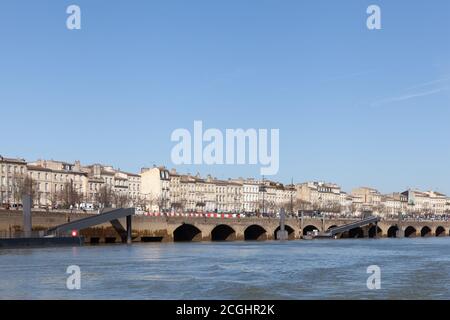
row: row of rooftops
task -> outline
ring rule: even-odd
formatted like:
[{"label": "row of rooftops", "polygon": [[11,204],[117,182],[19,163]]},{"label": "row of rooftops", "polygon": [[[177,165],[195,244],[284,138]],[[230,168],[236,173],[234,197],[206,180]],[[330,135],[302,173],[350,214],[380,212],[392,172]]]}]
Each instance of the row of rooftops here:
[{"label": "row of rooftops", "polygon": [[264,186],[271,188],[282,190],[295,190],[295,186],[291,185],[285,185],[281,183],[265,179],[263,180],[256,180],[253,178],[249,178],[245,179],[241,177],[234,179],[230,178],[226,180],[222,180],[212,176],[208,175],[205,177],[201,177],[200,173],[193,175],[189,173],[185,174],[180,173],[175,170],[177,169],[168,169],[164,166],[155,166],[151,169],[147,168],[143,168],[140,173],[143,173],[153,169],[158,169],[160,172],[160,176],[161,180],[169,180],[172,178],[179,178],[180,183],[189,183],[210,184],[228,186],[237,186],[237,187],[245,185]]},{"label": "row of rooftops", "polygon": [[3,157],[1,154],[0,156],[0,162],[8,163],[13,164],[26,165],[26,160],[21,158],[13,158]]},{"label": "row of rooftops", "polygon": [[[127,178],[118,176],[115,174],[123,174],[127,176],[140,177],[140,174],[132,173],[114,169],[112,166],[107,165],[95,164],[84,166],[78,161],[71,163],[63,161],[47,160],[39,160],[28,163],[24,158],[11,158],[0,155],[0,162],[26,166],[28,170],[43,171],[58,173],[68,173],[84,175],[88,177],[93,181],[104,182],[97,175],[92,175],[96,166],[99,170],[100,176],[109,175],[114,176],[115,180],[127,180]],[[245,179],[241,177],[236,179],[221,180],[209,175],[203,178],[198,173],[195,175],[178,173],[175,169],[168,170],[165,166],[153,166],[153,169],[157,167],[167,180],[171,177],[180,177],[180,183],[199,183],[229,186],[253,185],[258,186],[262,185],[276,189],[283,190],[294,190],[296,185],[285,185],[276,181],[266,180],[257,180],[253,178],[249,178]],[[376,194],[382,196],[384,200],[403,200],[408,198],[411,194],[418,197],[448,198],[445,194],[434,191],[429,191],[425,192],[417,190],[410,190],[400,193],[394,193],[387,195],[382,195],[378,190],[368,187],[356,188],[365,190],[371,194]],[[334,183],[324,182],[308,182],[300,184],[321,190],[338,190],[340,194],[349,195],[345,192],[340,190],[340,186]],[[141,174],[152,169],[148,168],[141,168]]]},{"label": "row of rooftops", "polygon": [[[127,180],[127,178],[119,176],[120,174],[133,177],[140,177],[140,174],[131,173],[115,169],[111,166],[96,164],[85,166],[81,165],[80,161],[76,161],[73,163],[63,161],[49,160],[39,160],[32,162],[28,162],[24,159],[18,158],[9,158],[0,156],[0,163],[4,163],[14,165],[18,165],[26,167],[28,171],[36,171],[58,173],[66,174],[68,173],[77,175],[77,174],[89,177],[93,181],[104,182],[99,176],[109,175],[114,177],[115,180]],[[94,175],[94,167],[98,167],[100,175]]]}]

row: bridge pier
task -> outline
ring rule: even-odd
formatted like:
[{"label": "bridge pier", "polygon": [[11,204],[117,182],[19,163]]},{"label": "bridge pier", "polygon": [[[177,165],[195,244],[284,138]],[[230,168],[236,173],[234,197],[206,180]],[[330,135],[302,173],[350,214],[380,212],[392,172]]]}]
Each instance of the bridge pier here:
[{"label": "bridge pier", "polygon": [[369,238],[369,234],[370,226],[366,226],[362,228],[363,234],[363,238]]},{"label": "bridge pier", "polygon": [[126,218],[126,223],[127,239],[127,244],[130,245],[132,244],[132,216],[130,215],[129,214]]}]

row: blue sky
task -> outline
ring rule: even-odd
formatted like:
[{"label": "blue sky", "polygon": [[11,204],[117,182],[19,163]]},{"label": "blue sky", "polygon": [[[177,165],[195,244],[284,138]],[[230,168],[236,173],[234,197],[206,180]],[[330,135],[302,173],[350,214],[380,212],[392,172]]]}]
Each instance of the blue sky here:
[{"label": "blue sky", "polygon": [[[196,0],[140,1],[42,1],[2,0],[0,6],[0,155],[24,157],[28,160],[47,158],[75,161],[107,163],[128,171],[139,171],[141,167],[162,164],[172,167],[170,157],[172,131],[178,128],[192,129],[194,120],[202,120],[206,128],[280,128],[280,172],[275,178],[284,182],[314,180],[332,181],[341,184],[346,190],[363,185],[373,186],[384,192],[400,191],[408,187],[439,190],[450,194],[450,2],[446,0],[424,1],[316,1],[235,0],[219,1]],[[179,171],[209,173],[219,178],[259,175],[259,166],[180,166]],[[380,5],[382,12],[382,31],[369,31],[366,27],[366,8],[371,4]],[[71,4],[80,5],[82,12],[82,30],[72,31],[66,29],[66,7]]]}]

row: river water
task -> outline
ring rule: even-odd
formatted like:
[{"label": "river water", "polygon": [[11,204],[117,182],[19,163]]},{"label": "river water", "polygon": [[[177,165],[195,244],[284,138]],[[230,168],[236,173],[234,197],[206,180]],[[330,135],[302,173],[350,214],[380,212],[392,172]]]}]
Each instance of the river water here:
[{"label": "river water", "polygon": [[[406,239],[361,239],[276,242],[180,243],[89,246],[70,248],[56,248],[0,250],[0,299],[313,299],[450,299],[450,238],[412,238]],[[67,266],[78,265],[81,271],[81,290],[67,290]],[[381,290],[369,290],[367,286],[367,268],[372,265],[380,266],[381,273]]]}]

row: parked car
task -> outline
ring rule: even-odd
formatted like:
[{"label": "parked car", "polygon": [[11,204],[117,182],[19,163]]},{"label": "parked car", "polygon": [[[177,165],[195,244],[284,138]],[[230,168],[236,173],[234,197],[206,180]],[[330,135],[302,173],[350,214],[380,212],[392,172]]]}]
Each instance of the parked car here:
[{"label": "parked car", "polygon": [[95,204],[89,203],[81,203],[80,205],[80,209],[83,210],[90,211],[95,210],[94,205]]}]

